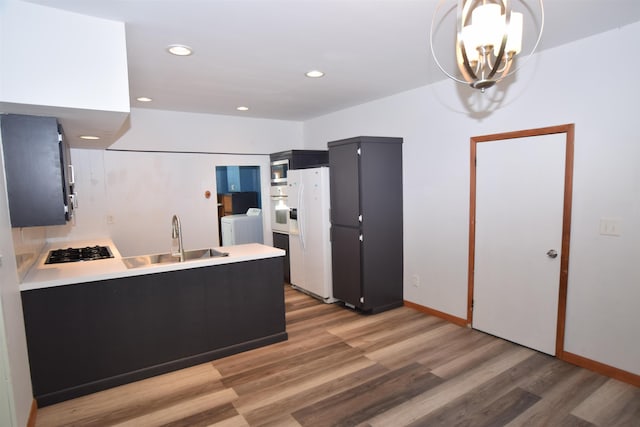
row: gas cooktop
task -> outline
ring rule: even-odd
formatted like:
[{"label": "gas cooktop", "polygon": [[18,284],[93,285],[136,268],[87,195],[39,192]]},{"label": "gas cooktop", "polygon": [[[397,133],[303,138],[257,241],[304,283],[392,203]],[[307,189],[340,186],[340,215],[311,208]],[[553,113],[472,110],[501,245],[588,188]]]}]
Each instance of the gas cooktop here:
[{"label": "gas cooktop", "polygon": [[96,246],[91,247],[77,248],[71,248],[51,250],[49,253],[45,264],[51,264],[73,262],[96,260],[110,258],[114,258],[108,246]]}]

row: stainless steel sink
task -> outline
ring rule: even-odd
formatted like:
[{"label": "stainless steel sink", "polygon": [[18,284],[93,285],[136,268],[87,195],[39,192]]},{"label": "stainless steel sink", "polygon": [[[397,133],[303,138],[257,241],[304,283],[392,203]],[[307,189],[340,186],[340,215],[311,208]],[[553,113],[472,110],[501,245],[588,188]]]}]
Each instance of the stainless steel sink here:
[{"label": "stainless steel sink", "polygon": [[[170,253],[163,253],[159,254],[136,256],[122,258],[122,260],[125,265],[129,269],[161,264],[180,263],[180,256],[174,256]],[[206,249],[200,249],[185,251],[184,254],[184,261],[196,260],[217,257],[224,257],[230,255],[226,252],[221,252],[211,248]]]},{"label": "stainless steel sink", "polygon": [[210,248],[208,249],[200,249],[185,251],[184,254],[184,260],[186,261],[196,259],[216,257],[225,257],[229,255],[227,252],[223,252]]}]

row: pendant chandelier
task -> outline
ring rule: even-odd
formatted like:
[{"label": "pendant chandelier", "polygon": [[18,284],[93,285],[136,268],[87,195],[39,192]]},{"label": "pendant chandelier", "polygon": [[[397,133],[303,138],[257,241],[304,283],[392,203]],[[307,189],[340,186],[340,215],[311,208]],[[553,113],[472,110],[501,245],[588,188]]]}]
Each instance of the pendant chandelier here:
[{"label": "pendant chandelier", "polygon": [[[456,20],[457,34],[455,42],[455,55],[458,68],[461,74],[462,78],[457,77],[445,70],[435,54],[433,38],[439,12],[446,0],[440,0],[433,16],[430,35],[430,44],[432,56],[440,69],[450,78],[458,82],[468,84],[473,88],[484,91],[517,70],[513,65],[516,57],[522,50],[524,19],[523,14],[512,10],[511,0],[458,0]],[[540,41],[544,23],[544,12],[542,0],[538,0],[540,12],[540,22],[537,39],[528,57],[532,55]]]}]

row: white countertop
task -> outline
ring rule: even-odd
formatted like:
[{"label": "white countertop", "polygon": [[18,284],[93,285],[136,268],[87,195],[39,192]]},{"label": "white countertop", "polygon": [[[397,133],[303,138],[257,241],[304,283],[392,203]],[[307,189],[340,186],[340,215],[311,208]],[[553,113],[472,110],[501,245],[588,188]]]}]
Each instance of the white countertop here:
[{"label": "white countertop", "polygon": [[[105,239],[98,239],[88,242],[77,242],[53,243],[46,246],[20,285],[20,290],[23,291],[124,277],[142,275],[177,270],[232,263],[284,256],[286,251],[257,243],[213,248],[223,252],[227,252],[229,256],[200,259],[167,264],[159,264],[136,268],[127,268],[121,259],[121,255],[111,240]],[[56,264],[43,264],[50,250],[71,247],[82,247],[95,245],[108,246],[115,258]],[[197,248],[185,248],[189,250]]]}]

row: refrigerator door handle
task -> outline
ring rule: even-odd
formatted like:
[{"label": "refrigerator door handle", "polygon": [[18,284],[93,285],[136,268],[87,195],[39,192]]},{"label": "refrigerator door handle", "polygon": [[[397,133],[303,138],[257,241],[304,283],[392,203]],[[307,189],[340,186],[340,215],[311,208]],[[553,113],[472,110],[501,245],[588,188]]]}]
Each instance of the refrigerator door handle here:
[{"label": "refrigerator door handle", "polygon": [[305,229],[305,215],[306,215],[304,203],[304,185],[305,184],[301,183],[298,189],[298,223],[299,237],[302,249],[305,249],[305,235],[304,237]]}]

